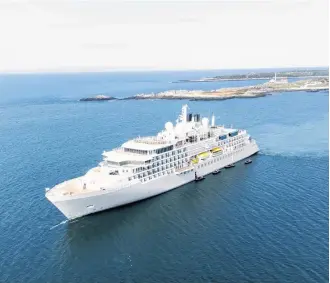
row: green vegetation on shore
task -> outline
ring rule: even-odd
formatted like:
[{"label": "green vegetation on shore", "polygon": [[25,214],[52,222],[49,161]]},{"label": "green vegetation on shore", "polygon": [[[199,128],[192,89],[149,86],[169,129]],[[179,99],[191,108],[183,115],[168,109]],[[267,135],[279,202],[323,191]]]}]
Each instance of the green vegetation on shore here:
[{"label": "green vegetation on shore", "polygon": [[[180,80],[173,83],[192,82],[210,82],[217,81],[236,80],[240,80],[263,79],[270,79],[274,78],[275,72],[249,72],[251,73],[241,74],[223,75],[206,78],[203,78],[195,80]],[[321,70],[296,70],[284,71],[276,72],[277,78],[300,78],[321,77],[329,77],[329,69],[323,69]]]}]

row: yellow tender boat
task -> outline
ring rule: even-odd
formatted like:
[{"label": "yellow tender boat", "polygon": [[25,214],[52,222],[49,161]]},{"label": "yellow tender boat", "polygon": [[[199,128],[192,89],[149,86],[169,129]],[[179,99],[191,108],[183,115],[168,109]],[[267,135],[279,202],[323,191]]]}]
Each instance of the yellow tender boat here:
[{"label": "yellow tender boat", "polygon": [[192,163],[195,164],[197,164],[199,160],[198,160],[197,156],[196,158],[192,159]]},{"label": "yellow tender boat", "polygon": [[216,147],[211,150],[211,151],[213,154],[222,152],[222,149],[220,147]]},{"label": "yellow tender boat", "polygon": [[195,158],[191,159],[191,160],[193,164],[196,164],[200,161],[198,160],[203,160],[207,159],[210,155],[211,152],[213,155],[217,154],[222,153],[222,148],[218,147],[213,148],[212,150],[203,152],[198,154]]},{"label": "yellow tender boat", "polygon": [[201,153],[200,153],[196,156],[200,159],[203,160],[209,157],[210,153],[208,152],[203,152]]}]

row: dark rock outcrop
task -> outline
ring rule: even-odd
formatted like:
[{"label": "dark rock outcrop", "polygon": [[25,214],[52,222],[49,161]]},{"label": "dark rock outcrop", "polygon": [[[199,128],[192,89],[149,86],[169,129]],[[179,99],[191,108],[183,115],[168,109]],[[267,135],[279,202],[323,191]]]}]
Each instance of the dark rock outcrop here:
[{"label": "dark rock outcrop", "polygon": [[82,98],[78,101],[104,101],[115,100],[116,98],[109,96],[102,95],[98,95],[94,97]]}]

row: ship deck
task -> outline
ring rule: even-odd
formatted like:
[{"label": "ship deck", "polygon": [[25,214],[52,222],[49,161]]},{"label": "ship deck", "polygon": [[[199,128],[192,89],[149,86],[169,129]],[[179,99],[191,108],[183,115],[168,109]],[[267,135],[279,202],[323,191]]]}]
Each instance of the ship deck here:
[{"label": "ship deck", "polygon": [[117,183],[119,176],[106,174],[101,168],[95,167],[87,172],[87,174],[83,176],[66,181],[59,184],[52,188],[49,192],[49,194],[59,195],[64,196],[70,196],[90,193],[102,190],[103,187],[108,186],[112,183]]}]

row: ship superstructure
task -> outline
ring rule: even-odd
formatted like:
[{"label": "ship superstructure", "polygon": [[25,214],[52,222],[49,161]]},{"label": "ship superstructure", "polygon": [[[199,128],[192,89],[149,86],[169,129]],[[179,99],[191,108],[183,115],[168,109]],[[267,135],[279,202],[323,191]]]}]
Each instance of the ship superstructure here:
[{"label": "ship superstructure", "polygon": [[96,167],[89,170],[85,175],[62,183],[46,191],[46,196],[67,218],[71,219],[140,200],[171,190],[194,180],[197,175],[206,175],[216,170],[255,154],[259,150],[256,143],[245,130],[234,129],[215,125],[215,118],[213,114],[210,122],[207,117],[201,118],[200,114],[188,113],[188,106],[184,105],[176,123],[167,122],[164,129],[155,136],[135,138],[124,143],[121,147],[108,151],[103,152],[103,161]]}]

